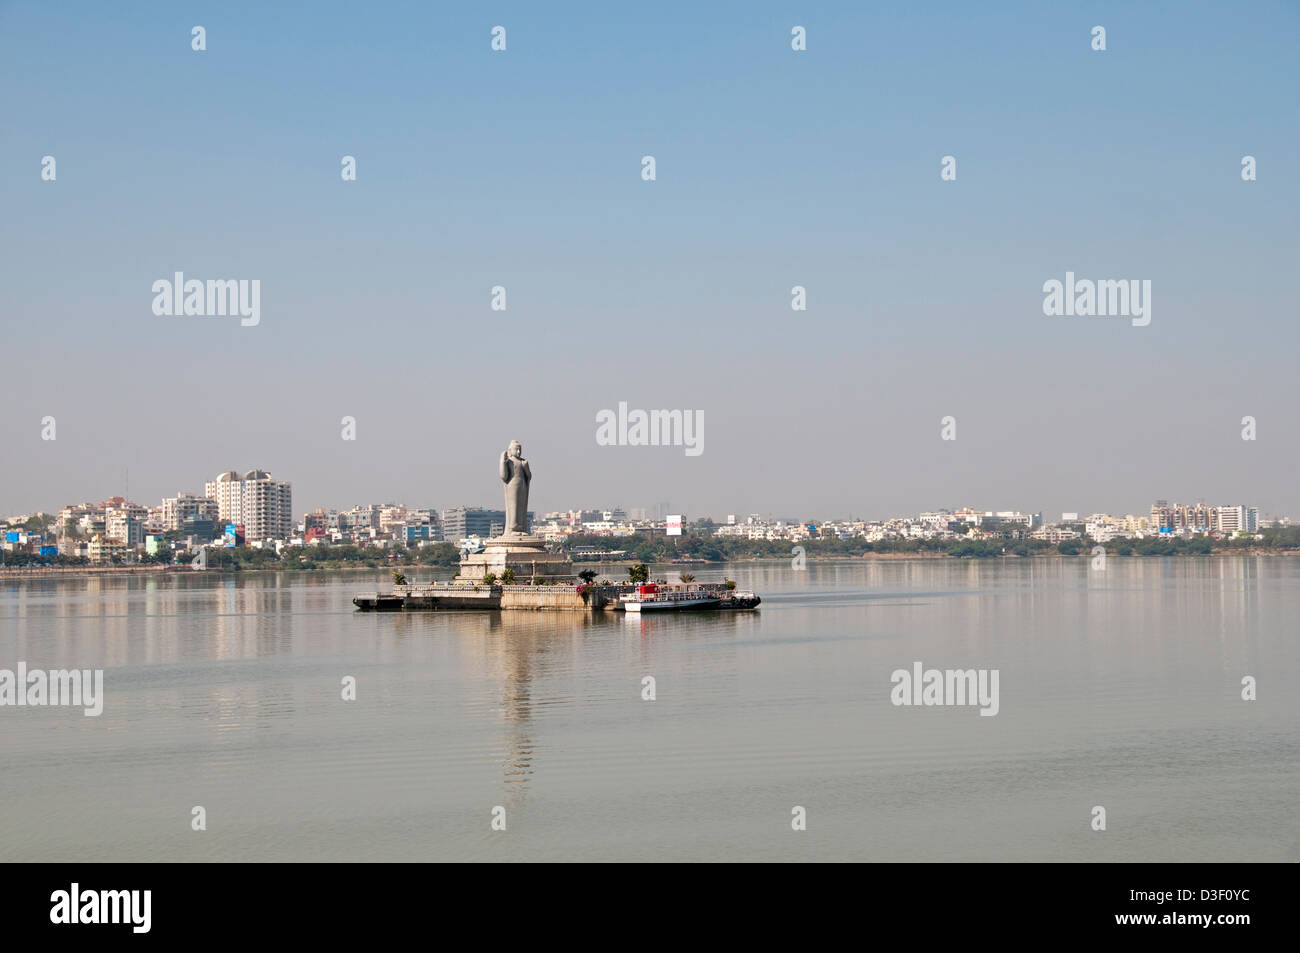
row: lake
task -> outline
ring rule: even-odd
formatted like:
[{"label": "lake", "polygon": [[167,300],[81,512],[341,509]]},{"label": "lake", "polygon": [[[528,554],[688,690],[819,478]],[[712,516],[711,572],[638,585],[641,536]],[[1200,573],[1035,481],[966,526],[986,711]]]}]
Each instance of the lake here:
[{"label": "lake", "polygon": [[[782,560],[693,569],[700,582],[731,578],[764,596],[758,612],[647,616],[534,612],[358,614],[352,594],[389,586],[380,571],[0,580],[0,667],[104,669],[104,711],[96,718],[70,707],[0,707],[0,861],[536,860],[1300,861],[1300,558],[1235,557],[1111,559],[1098,571],[1086,559],[884,559],[811,562],[800,572]],[[943,670],[998,670],[997,715],[966,705],[893,705],[892,673],[918,664]],[[1257,700],[1242,700],[1244,676],[1257,678]],[[191,830],[194,807],[205,809],[206,831]],[[1094,807],[1105,807],[1106,830],[1093,830]],[[803,808],[807,830],[791,829],[796,808]],[[342,699],[347,676],[355,679],[355,700]],[[642,699],[646,676],[654,678],[654,700]]]}]

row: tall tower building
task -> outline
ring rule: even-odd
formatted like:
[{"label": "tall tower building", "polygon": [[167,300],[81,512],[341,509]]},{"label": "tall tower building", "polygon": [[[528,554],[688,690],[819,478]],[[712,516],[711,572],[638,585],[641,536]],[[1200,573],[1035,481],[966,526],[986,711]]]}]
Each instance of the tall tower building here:
[{"label": "tall tower building", "polygon": [[292,534],[293,526],[290,482],[275,481],[268,472],[261,470],[249,470],[242,477],[235,471],[228,471],[219,475],[212,481],[205,484],[205,496],[216,501],[219,520],[224,523],[243,524],[246,541],[252,541],[289,538]]}]

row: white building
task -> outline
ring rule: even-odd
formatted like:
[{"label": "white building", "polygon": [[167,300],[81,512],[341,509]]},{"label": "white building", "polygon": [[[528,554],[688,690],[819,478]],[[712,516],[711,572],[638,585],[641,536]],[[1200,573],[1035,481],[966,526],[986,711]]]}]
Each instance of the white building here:
[{"label": "white building", "polygon": [[1216,508],[1215,530],[1221,534],[1230,535],[1239,532],[1246,532],[1253,533],[1258,531],[1258,508],[1241,505],[1221,506]]},{"label": "white building", "polygon": [[236,471],[228,471],[217,476],[214,481],[205,484],[205,495],[216,502],[219,520],[224,523],[243,524],[246,542],[268,539],[285,539],[293,534],[291,483],[274,480],[265,470],[249,470],[241,478]]},{"label": "white building", "polygon": [[1087,536],[1100,543],[1108,542],[1116,538],[1130,535],[1123,520],[1119,520],[1106,514],[1093,514],[1086,520],[1085,531]]},{"label": "white building", "polygon": [[1032,539],[1043,540],[1053,543],[1059,543],[1068,540],[1081,539],[1081,533],[1058,525],[1048,525],[1038,528],[1030,534]]},{"label": "white building", "polygon": [[378,528],[381,532],[392,533],[396,528],[404,527],[408,519],[408,508],[402,504],[385,504],[380,509]]},{"label": "white building", "polygon": [[955,521],[956,518],[951,511],[945,509],[941,509],[937,511],[925,512],[920,513],[918,519],[921,523],[936,526],[945,526],[949,523]]},{"label": "white building", "polygon": [[180,530],[187,518],[219,519],[219,508],[215,500],[207,497],[200,497],[179,491],[176,497],[163,499],[159,516],[160,521],[167,530]]},{"label": "white building", "polygon": [[105,538],[133,547],[143,542],[142,521],[133,517],[131,511],[125,508],[114,508],[107,510],[105,518]]}]

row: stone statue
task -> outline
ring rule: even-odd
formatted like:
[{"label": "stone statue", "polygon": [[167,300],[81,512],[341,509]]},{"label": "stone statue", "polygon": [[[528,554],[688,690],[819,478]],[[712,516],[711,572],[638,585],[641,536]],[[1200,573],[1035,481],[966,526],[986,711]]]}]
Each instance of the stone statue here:
[{"label": "stone statue", "polygon": [[521,457],[522,449],[518,440],[511,440],[508,450],[502,453],[499,464],[499,475],[505,486],[505,534],[527,534],[527,520],[529,487],[531,480],[531,472],[528,462]]},{"label": "stone statue", "polygon": [[[518,441],[511,441],[507,450],[500,455],[499,476],[504,485],[505,505],[505,522],[503,535],[484,540],[482,552],[463,552],[460,561],[460,570],[454,581],[460,585],[481,587],[490,573],[498,579],[511,569],[517,584],[533,578],[543,578],[566,585],[574,581],[573,566],[567,555],[547,549],[544,538],[528,534],[528,499],[532,473],[529,464],[522,456],[522,448]],[[505,596],[500,589],[492,588],[474,599],[498,600],[490,608],[506,607],[498,602],[502,598],[516,599],[522,586],[506,586],[509,591]]]}]

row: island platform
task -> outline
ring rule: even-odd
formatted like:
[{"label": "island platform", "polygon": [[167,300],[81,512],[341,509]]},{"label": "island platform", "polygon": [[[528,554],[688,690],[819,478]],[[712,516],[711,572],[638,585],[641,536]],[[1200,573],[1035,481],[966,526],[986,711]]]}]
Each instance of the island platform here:
[{"label": "island platform", "polygon": [[[369,612],[538,610],[594,612],[599,611],[626,611],[627,597],[636,597],[642,588],[634,585],[556,585],[544,586],[522,585],[469,585],[452,583],[420,586],[397,586],[390,592],[361,593],[352,600],[359,610]],[[711,598],[699,605],[697,610],[730,611],[755,609],[762,600],[751,592],[736,590],[720,584],[697,584],[691,588],[709,594]]]}]

